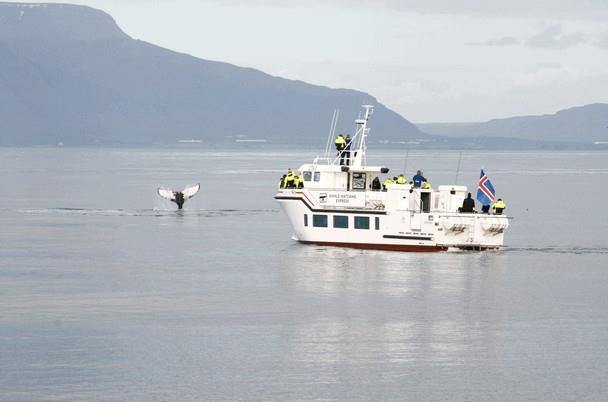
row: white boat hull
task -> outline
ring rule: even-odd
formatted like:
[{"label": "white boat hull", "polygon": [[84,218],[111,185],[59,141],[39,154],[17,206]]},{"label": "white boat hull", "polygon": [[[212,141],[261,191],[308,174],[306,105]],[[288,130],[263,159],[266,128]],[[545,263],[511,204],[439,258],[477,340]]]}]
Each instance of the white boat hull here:
[{"label": "white boat hull", "polygon": [[[299,242],[333,246],[400,251],[444,251],[450,248],[477,250],[497,249],[503,246],[505,230],[508,226],[508,218],[503,215],[448,213],[437,211],[424,212],[405,210],[372,210],[364,208],[334,208],[321,205],[315,192],[304,189],[283,189],[275,197],[293,227],[295,239]],[[368,228],[355,228],[355,219],[368,221]],[[347,222],[346,227],[334,227],[334,216],[341,217],[342,223]],[[315,226],[315,216],[324,217],[320,223],[326,220],[326,226]],[[368,195],[377,196],[373,193]]]}]

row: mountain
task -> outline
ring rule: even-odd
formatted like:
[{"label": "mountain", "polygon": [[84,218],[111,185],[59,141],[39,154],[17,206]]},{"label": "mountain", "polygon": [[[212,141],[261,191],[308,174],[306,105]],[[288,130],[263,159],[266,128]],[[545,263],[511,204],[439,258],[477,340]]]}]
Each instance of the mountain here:
[{"label": "mountain", "polygon": [[341,120],[337,130],[351,132],[362,104],[376,104],[372,127],[373,140],[398,141],[426,137],[418,128],[396,113],[385,107],[369,94],[349,89],[334,89],[271,76],[255,69],[238,67],[230,64],[200,59],[165,49],[130,37],[123,32],[108,14],[84,5],[0,3],[0,145],[48,145],[60,142],[69,145],[110,144],[170,144],[182,139],[199,139],[205,142],[234,142],[236,137],[264,139],[283,144],[302,143],[325,144],[333,109],[340,109]]},{"label": "mountain", "polygon": [[454,137],[505,138],[524,140],[536,143],[546,143],[592,144],[596,142],[608,142],[608,104],[602,103],[597,103],[561,110],[554,114],[533,116],[523,116],[500,119],[494,119],[486,122],[476,123],[438,123],[418,124],[419,128],[425,132],[450,138]]}]

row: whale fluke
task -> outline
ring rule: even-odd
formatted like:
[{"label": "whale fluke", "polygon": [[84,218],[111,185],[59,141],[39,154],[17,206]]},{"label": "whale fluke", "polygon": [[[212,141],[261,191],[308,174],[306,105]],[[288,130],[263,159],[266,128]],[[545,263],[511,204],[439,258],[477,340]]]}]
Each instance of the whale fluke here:
[{"label": "whale fluke", "polygon": [[192,197],[197,194],[200,189],[200,184],[198,183],[195,185],[188,186],[181,191],[174,191],[170,189],[159,187],[157,191],[158,191],[159,196],[168,200],[177,203],[178,209],[182,209],[184,202]]}]

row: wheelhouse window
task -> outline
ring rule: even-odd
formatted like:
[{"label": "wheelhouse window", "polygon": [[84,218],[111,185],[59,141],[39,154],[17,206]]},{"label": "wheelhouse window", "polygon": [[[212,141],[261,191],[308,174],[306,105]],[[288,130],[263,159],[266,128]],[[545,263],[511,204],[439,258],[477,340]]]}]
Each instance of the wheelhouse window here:
[{"label": "wheelhouse window", "polygon": [[328,220],[327,215],[321,215],[313,214],[313,226],[316,227],[328,227]]},{"label": "wheelhouse window", "polygon": [[354,216],[354,225],[355,229],[369,229],[369,217]]},{"label": "wheelhouse window", "polygon": [[353,172],[352,175],[352,189],[355,190],[365,190],[366,180],[366,173],[360,172]]},{"label": "wheelhouse window", "polygon": [[335,215],[334,217],[333,215],[333,227],[336,228],[348,228],[348,216]]},{"label": "wheelhouse window", "polygon": [[304,181],[311,181],[312,179],[312,172],[308,171],[304,171],[303,173],[303,177]]},{"label": "wheelhouse window", "polygon": [[320,180],[320,172],[314,172],[314,180],[315,182],[319,182]]}]

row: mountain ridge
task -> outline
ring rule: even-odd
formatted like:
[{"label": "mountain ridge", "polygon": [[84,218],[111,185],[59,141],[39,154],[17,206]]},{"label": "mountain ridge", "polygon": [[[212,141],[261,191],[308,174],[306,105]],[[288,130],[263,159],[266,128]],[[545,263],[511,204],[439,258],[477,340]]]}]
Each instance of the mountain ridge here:
[{"label": "mountain ridge", "polygon": [[422,123],[416,124],[420,129],[430,134],[451,138],[474,137],[492,138],[496,137],[509,138],[524,140],[581,143],[590,143],[608,141],[608,103],[592,103],[586,105],[569,107],[550,114],[517,116],[493,119],[484,122],[436,123]]},{"label": "mountain ridge", "polygon": [[134,39],[123,32],[109,14],[90,7],[65,4],[47,4],[0,3],[0,145],[51,145],[60,142],[68,145],[115,144],[170,144],[182,139],[200,139],[206,142],[231,142],[237,137],[264,138],[272,142],[310,143],[319,141],[324,143],[333,110],[339,107],[342,119],[337,130],[351,132],[361,104],[372,103],[376,105],[373,127],[375,140],[403,140],[429,137],[410,122],[384,106],[369,94],[351,89],[326,87],[274,76],[252,68],[198,58],[191,55],[159,47],[145,41]]}]

